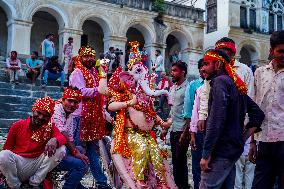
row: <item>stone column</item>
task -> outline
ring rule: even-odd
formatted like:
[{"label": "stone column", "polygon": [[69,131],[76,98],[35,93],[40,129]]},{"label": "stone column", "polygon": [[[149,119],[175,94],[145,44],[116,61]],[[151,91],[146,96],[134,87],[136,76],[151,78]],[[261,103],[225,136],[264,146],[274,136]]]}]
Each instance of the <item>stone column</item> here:
[{"label": "stone column", "polygon": [[103,38],[104,42],[104,52],[107,52],[111,46],[112,47],[117,48],[123,52],[123,55],[121,57],[121,65],[124,69],[125,67],[125,52],[126,48],[125,50],[127,39],[128,38],[121,36],[107,36]]},{"label": "stone column", "polygon": [[30,53],[30,44],[31,32],[31,28],[33,24],[33,22],[21,20],[13,19],[12,19],[7,22],[8,32],[7,49],[7,53],[9,53],[13,50],[18,52],[19,55],[29,55]]},{"label": "stone column", "polygon": [[63,60],[63,51],[64,43],[65,45],[68,41],[68,38],[71,37],[73,37],[73,51],[74,55],[77,55],[78,53],[78,51],[81,45],[81,36],[83,33],[83,31],[81,30],[69,28],[64,28],[58,32],[59,38],[59,59],[62,60]]},{"label": "stone column", "polygon": [[[150,44],[145,44],[145,47],[148,53],[149,53],[149,57],[148,59],[150,63],[150,68],[151,68],[153,63],[154,63],[156,59],[155,52],[156,50],[160,50],[161,52],[161,54],[164,58],[164,62],[165,60],[165,54],[166,44],[152,43]],[[168,70],[167,67],[166,70]]]},{"label": "stone column", "polygon": [[203,50],[199,49],[193,49],[187,48],[180,53],[182,53],[183,61],[185,61],[188,65],[188,72],[187,77],[199,77],[199,73],[197,63],[198,65],[199,58],[200,60],[203,56]]}]

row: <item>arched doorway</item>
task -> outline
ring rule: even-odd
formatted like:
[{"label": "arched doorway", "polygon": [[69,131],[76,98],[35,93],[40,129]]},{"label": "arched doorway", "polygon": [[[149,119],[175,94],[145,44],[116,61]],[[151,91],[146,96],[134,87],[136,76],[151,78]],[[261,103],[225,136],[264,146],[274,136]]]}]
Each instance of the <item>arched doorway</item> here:
[{"label": "arched doorway", "polygon": [[8,18],[7,20],[7,16],[4,10],[0,7],[0,56],[1,56],[5,57],[7,54],[7,48],[8,32],[7,25],[6,25]]},{"label": "arched doorway", "polygon": [[[256,67],[258,63],[259,59],[259,55],[255,48],[253,46],[249,45],[243,45],[243,46],[240,51],[240,62],[245,64],[251,67],[252,68]],[[254,72],[254,69],[253,70]]]},{"label": "arched doorway", "polygon": [[[167,38],[166,41],[165,58],[165,66],[166,72],[169,72],[171,68],[171,65],[170,56],[174,54],[173,53],[177,51],[178,52],[182,51],[181,50],[181,46],[178,40],[174,35],[170,34]],[[180,56],[182,55],[179,55],[179,58],[181,58]]]},{"label": "arched doorway", "polygon": [[45,39],[47,34],[51,33],[55,35],[54,42],[56,48],[56,52],[55,54],[59,55],[59,35],[58,37],[59,26],[57,21],[55,17],[51,14],[47,12],[43,11],[39,11],[35,13],[32,18],[33,23],[34,23],[31,30],[31,35],[30,50],[33,51],[38,51],[40,55],[41,53],[41,44],[44,39]]},{"label": "arched doorway", "polygon": [[138,41],[140,44],[140,50],[142,50],[142,48],[145,44],[144,36],[143,35],[138,29],[134,27],[130,27],[127,31],[126,35],[127,39],[125,50],[126,51],[125,54],[125,64],[126,66],[129,58],[129,56],[131,45],[130,47],[129,42],[134,41]]},{"label": "arched doorway", "polygon": [[81,38],[81,46],[85,46],[88,45],[92,46],[95,50],[97,54],[97,58],[98,58],[100,53],[104,53],[104,43],[103,38],[104,40],[104,34],[103,29],[100,25],[100,24],[92,20],[85,20],[82,27],[83,33],[83,34]]}]

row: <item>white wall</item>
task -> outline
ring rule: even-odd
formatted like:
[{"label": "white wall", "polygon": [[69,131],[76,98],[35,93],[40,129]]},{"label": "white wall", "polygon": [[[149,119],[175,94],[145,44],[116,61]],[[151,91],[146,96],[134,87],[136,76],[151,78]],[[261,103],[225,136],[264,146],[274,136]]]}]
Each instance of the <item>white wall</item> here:
[{"label": "white wall", "polygon": [[227,37],[230,28],[229,27],[229,0],[217,0],[217,31],[209,33],[205,32],[208,30],[205,28],[204,42],[204,50],[214,46],[216,41],[223,37]]}]

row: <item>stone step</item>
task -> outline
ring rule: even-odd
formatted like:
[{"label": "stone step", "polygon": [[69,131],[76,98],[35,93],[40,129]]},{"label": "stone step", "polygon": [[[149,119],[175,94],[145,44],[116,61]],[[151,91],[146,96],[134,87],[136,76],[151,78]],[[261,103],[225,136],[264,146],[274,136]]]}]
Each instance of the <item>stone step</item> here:
[{"label": "stone step", "polygon": [[0,80],[0,90],[1,88],[6,89],[22,90],[27,91],[36,91],[53,92],[61,92],[61,90],[59,86],[46,86],[43,90],[41,86],[32,86],[31,84],[21,83],[17,84],[17,85],[9,83],[10,82],[4,82]]},{"label": "stone step", "polygon": [[6,119],[4,118],[8,119],[6,118],[13,119],[24,119],[28,117],[28,116],[32,114],[30,112],[16,111],[12,111],[0,110],[0,119]]},{"label": "stone step", "polygon": [[32,103],[31,105],[29,104],[14,104],[7,102],[5,103],[0,103],[0,110],[13,111],[19,111],[26,112],[30,112],[32,107]]},{"label": "stone step", "polygon": [[22,104],[33,104],[36,99],[37,98],[24,97],[18,96],[2,95],[0,93],[0,103],[12,102],[12,103],[21,105]]},{"label": "stone step", "polygon": [[3,134],[8,133],[8,130],[14,122],[18,121],[20,119],[14,119],[0,118],[0,123],[1,131]]}]

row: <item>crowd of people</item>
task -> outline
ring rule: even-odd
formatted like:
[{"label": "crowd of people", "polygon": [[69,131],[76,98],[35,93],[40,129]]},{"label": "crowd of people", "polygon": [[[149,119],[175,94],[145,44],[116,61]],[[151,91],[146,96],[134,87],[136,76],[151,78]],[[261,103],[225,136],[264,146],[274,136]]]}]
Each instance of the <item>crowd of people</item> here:
[{"label": "crowd of people", "polygon": [[[117,128],[114,133],[115,144],[111,153],[132,154],[134,179],[140,187],[146,186],[145,163],[150,159],[154,168],[155,177],[160,180],[156,188],[171,188],[167,185],[160,152],[155,137],[137,128],[141,124],[131,118],[137,110],[145,113],[145,123],[152,123],[151,120],[162,127],[160,138],[164,140],[169,132],[170,138],[173,176],[176,187],[180,189],[189,189],[188,151],[190,147],[192,157],[191,168],[193,177],[194,189],[216,189],[220,188],[233,189],[249,188],[262,189],[284,188],[284,103],[284,31],[275,31],[270,38],[270,62],[253,72],[247,65],[241,63],[235,58],[236,46],[232,39],[224,37],[217,41],[214,49],[207,50],[198,62],[199,78],[190,82],[187,79],[188,65],[179,59],[177,51],[171,57],[171,73],[172,81],[166,76],[163,58],[160,50],[155,50],[156,60],[149,70],[154,73],[154,81],[150,87],[165,92],[159,98],[158,113],[163,111],[167,99],[170,106],[169,119],[164,121],[153,112],[153,95],[147,98],[140,92],[130,97],[129,93],[135,80],[124,72],[117,72],[122,69],[116,61],[118,53],[112,46],[106,54],[100,55],[99,61],[95,61],[96,51],[89,46],[80,48],[78,55],[73,57],[72,48],[73,39],[69,38],[64,48],[64,69],[58,62],[58,58],[54,53],[53,35],[48,35],[42,45],[43,49],[44,63],[37,59],[38,53],[32,51],[31,58],[26,61],[28,68],[27,76],[34,82],[39,75],[41,66],[45,68],[41,75],[45,86],[49,78],[54,79],[60,78],[63,87],[65,79],[65,74],[69,74],[69,87],[65,88],[61,99],[55,101],[48,97],[37,99],[32,108],[32,116],[14,123],[9,131],[7,140],[0,154],[0,170],[5,177],[9,187],[15,189],[27,183],[35,189],[42,183],[48,189],[50,181],[49,174],[56,166],[59,171],[67,171],[63,189],[85,188],[80,182],[89,168],[96,182],[96,188],[111,188],[101,167],[99,142],[105,135],[111,135],[111,130],[105,126],[107,121]],[[138,59],[137,54],[132,54],[134,60],[129,67],[136,74],[149,69],[148,52],[143,47]],[[11,57],[7,59],[11,82],[17,82],[21,64],[17,57],[17,52],[11,51]],[[116,82],[118,77],[125,77],[125,83]],[[128,136],[128,143],[121,139],[124,134]],[[116,120],[108,111],[117,112]],[[68,72],[70,61],[73,65],[72,72]],[[120,125],[133,125],[125,130]],[[132,147],[129,149],[125,147],[126,143]],[[140,104],[140,99],[148,100]],[[140,133],[139,137],[134,135],[134,132]],[[141,140],[146,140],[141,147]],[[126,133],[117,133],[122,130]],[[139,162],[145,162],[141,166]],[[110,73],[112,76],[109,82]]]}]

